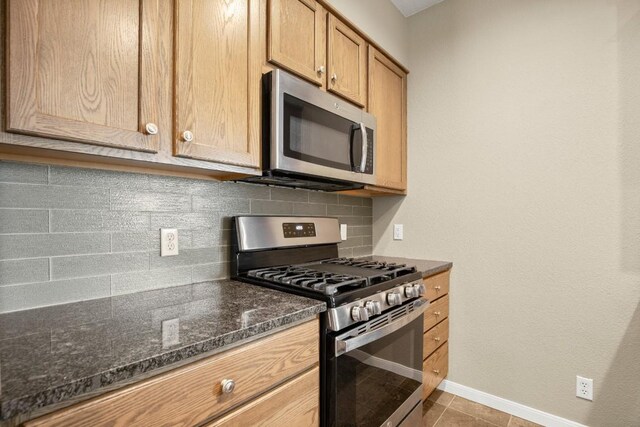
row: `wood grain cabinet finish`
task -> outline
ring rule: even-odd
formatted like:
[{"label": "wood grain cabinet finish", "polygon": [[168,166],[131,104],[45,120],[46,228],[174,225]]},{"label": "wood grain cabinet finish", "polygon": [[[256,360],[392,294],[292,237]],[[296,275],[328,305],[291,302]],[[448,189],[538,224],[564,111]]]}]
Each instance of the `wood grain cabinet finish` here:
[{"label": "wood grain cabinet finish", "polygon": [[[236,348],[168,372],[128,387],[25,423],[25,427],[64,426],[124,426],[177,425],[192,426],[211,420],[225,412],[246,403],[313,368],[317,368],[319,359],[318,321],[314,320]],[[320,392],[310,388],[306,397],[299,396],[299,404],[307,406],[295,409],[303,413],[291,413],[290,417],[315,417],[311,402],[316,400],[311,394]],[[264,418],[287,419],[281,407],[273,406],[269,409],[260,399],[252,403]],[[283,402],[283,394],[291,396],[303,386],[314,387],[318,383],[311,380],[309,375],[292,384],[293,389],[282,390],[275,400]],[[235,389],[230,393],[223,393],[221,384],[226,378],[235,381]],[[250,414],[239,413],[235,419],[240,420],[249,419]],[[226,425],[236,425],[230,421]]]},{"label": "wood grain cabinet finish", "polygon": [[448,317],[449,313],[449,296],[445,294],[445,296],[435,301],[432,301],[427,309],[424,314],[424,330],[426,331],[430,329],[443,320]]},{"label": "wood grain cabinet finish", "polygon": [[423,368],[423,399],[427,398],[447,375],[448,371],[448,349],[449,327],[449,304],[450,270],[435,275],[423,278],[425,289],[423,296],[430,300],[430,305],[425,312],[424,317],[423,354],[424,359]]},{"label": "wood grain cabinet finish", "polygon": [[226,416],[207,425],[206,427],[257,426],[272,427],[291,426],[305,426],[310,427],[319,425],[319,383],[320,377],[319,368],[315,368],[305,373]]},{"label": "wood grain cabinet finish", "polygon": [[197,159],[217,161],[241,166],[258,167],[260,152],[260,104],[261,88],[260,7],[259,0],[181,0],[176,2],[175,29],[175,127],[174,132],[176,155]]},{"label": "wood grain cabinet finish", "polygon": [[430,301],[434,301],[439,298],[449,293],[450,271],[447,271],[422,279],[426,289],[424,296]]},{"label": "wood grain cabinet finish", "polygon": [[[156,152],[159,146],[158,135],[153,133],[158,119],[157,111],[158,97],[156,79],[160,77],[156,69],[159,53],[159,31],[164,31],[159,19],[159,0],[79,0],[71,1],[9,0],[8,7],[7,116],[7,130],[15,132],[148,152]],[[147,123],[151,132],[145,133]]]},{"label": "wood grain cabinet finish", "polygon": [[368,110],[377,120],[376,159],[376,186],[405,191],[407,186],[407,74],[386,56],[380,52],[373,46],[369,46],[369,61]]},{"label": "wood grain cabinet finish", "polygon": [[364,39],[348,26],[333,15],[328,14],[327,21],[327,62],[328,90],[341,96],[360,106],[364,106],[366,101],[367,81],[367,45]]},{"label": "wood grain cabinet finish", "polygon": [[425,400],[436,388],[448,374],[448,342],[444,344],[423,362],[423,400]]},{"label": "wood grain cabinet finish", "polygon": [[314,0],[268,0],[268,27],[267,56],[269,61],[302,77],[319,86],[324,86],[326,75],[326,31],[325,12],[321,5]]}]

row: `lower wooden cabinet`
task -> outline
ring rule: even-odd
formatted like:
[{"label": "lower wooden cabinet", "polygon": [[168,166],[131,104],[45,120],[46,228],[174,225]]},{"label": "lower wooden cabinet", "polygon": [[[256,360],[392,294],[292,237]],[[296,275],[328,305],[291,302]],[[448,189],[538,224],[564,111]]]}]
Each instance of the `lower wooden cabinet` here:
[{"label": "lower wooden cabinet", "polygon": [[235,411],[206,425],[207,427],[254,426],[314,426],[319,424],[319,368],[316,367]]},{"label": "lower wooden cabinet", "polygon": [[[191,426],[214,420],[212,425],[253,425],[249,421],[256,418],[273,421],[273,425],[289,420],[295,425],[317,425],[319,409],[318,365],[319,361],[319,321],[314,320],[230,350],[156,376],[147,380],[25,423],[25,427],[58,426],[147,426],[152,425]],[[223,381],[234,380],[235,387],[232,391],[225,393],[222,386]]]},{"label": "lower wooden cabinet", "polygon": [[450,270],[423,279],[425,287],[424,296],[430,301],[430,305],[425,312],[424,319],[423,354],[423,400],[427,398],[437,387],[448,374],[448,348],[449,326],[449,288]]},{"label": "lower wooden cabinet", "polygon": [[448,343],[444,343],[443,345],[425,360],[423,364],[423,401],[431,394],[447,375],[448,371]]}]

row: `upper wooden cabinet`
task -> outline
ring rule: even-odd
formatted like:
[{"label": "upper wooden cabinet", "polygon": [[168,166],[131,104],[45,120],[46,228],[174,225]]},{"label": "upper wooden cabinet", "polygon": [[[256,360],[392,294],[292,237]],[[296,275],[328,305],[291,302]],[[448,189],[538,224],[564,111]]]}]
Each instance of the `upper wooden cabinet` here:
[{"label": "upper wooden cabinet", "polygon": [[377,118],[376,165],[377,186],[400,190],[406,190],[407,184],[407,131],[406,127],[407,119],[407,74],[387,57],[372,46],[369,46],[369,67],[368,110]]},{"label": "upper wooden cabinet", "polygon": [[328,38],[327,49],[328,79],[329,77],[328,89],[361,106],[365,106],[367,86],[367,53],[365,40],[344,23],[329,13],[327,20],[327,32]]},{"label": "upper wooden cabinet", "polygon": [[260,14],[259,0],[242,1],[238,0],[181,0],[176,2],[175,73],[175,126],[174,133],[177,155],[191,158],[216,161],[243,166],[258,167],[260,154],[260,119],[261,73],[262,59],[260,47]]},{"label": "upper wooden cabinet", "polygon": [[155,66],[158,60],[158,32],[160,27],[158,0],[82,0],[70,1],[10,0],[8,10],[7,129],[16,132],[141,151],[154,152],[158,150],[157,106],[159,102],[156,81],[159,76]]},{"label": "upper wooden cabinet", "polygon": [[367,58],[366,41],[351,28],[332,14],[327,12],[316,0],[269,0],[268,10],[269,16],[267,48],[267,59],[271,62],[362,107],[366,101]]},{"label": "upper wooden cabinet", "polygon": [[267,51],[268,60],[288,70],[296,73],[315,84],[323,86],[325,81],[326,67],[325,60],[326,44],[326,37],[325,10],[314,0],[269,0],[268,11],[269,16]]}]

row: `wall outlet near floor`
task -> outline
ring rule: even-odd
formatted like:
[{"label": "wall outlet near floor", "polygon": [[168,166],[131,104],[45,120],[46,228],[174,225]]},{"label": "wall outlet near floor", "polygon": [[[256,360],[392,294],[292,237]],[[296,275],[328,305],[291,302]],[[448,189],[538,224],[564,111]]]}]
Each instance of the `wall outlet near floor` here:
[{"label": "wall outlet near floor", "polygon": [[179,332],[179,318],[162,321],[161,327],[162,333],[162,348],[168,348],[174,346],[180,343]]},{"label": "wall outlet near floor", "polygon": [[179,254],[178,239],[178,229],[161,229],[161,257],[170,256],[174,256]]},{"label": "wall outlet near floor", "polygon": [[577,397],[591,401],[593,401],[593,379],[590,379],[579,376],[576,376],[576,395]]},{"label": "wall outlet near floor", "polygon": [[347,224],[340,224],[340,228],[341,240],[345,241],[346,239],[347,241]]},{"label": "wall outlet near floor", "polygon": [[396,240],[403,240],[403,224],[394,224],[393,227],[393,239]]}]

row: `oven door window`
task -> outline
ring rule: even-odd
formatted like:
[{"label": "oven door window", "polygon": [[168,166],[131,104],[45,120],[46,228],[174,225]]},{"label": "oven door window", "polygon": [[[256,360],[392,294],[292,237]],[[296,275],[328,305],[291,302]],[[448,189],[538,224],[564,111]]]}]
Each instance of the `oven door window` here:
[{"label": "oven door window", "polygon": [[329,374],[328,385],[330,394],[329,401],[331,425],[340,426],[380,426],[392,418],[398,423],[398,413],[402,417],[410,411],[421,397],[422,389],[422,336],[423,316],[419,316],[401,329],[331,359],[329,363]]},{"label": "oven door window", "polygon": [[283,148],[285,156],[303,161],[337,169],[352,171],[355,166],[360,166],[360,160],[362,156],[362,139],[359,124],[344,118],[285,93],[284,95],[283,134],[284,143]]}]

